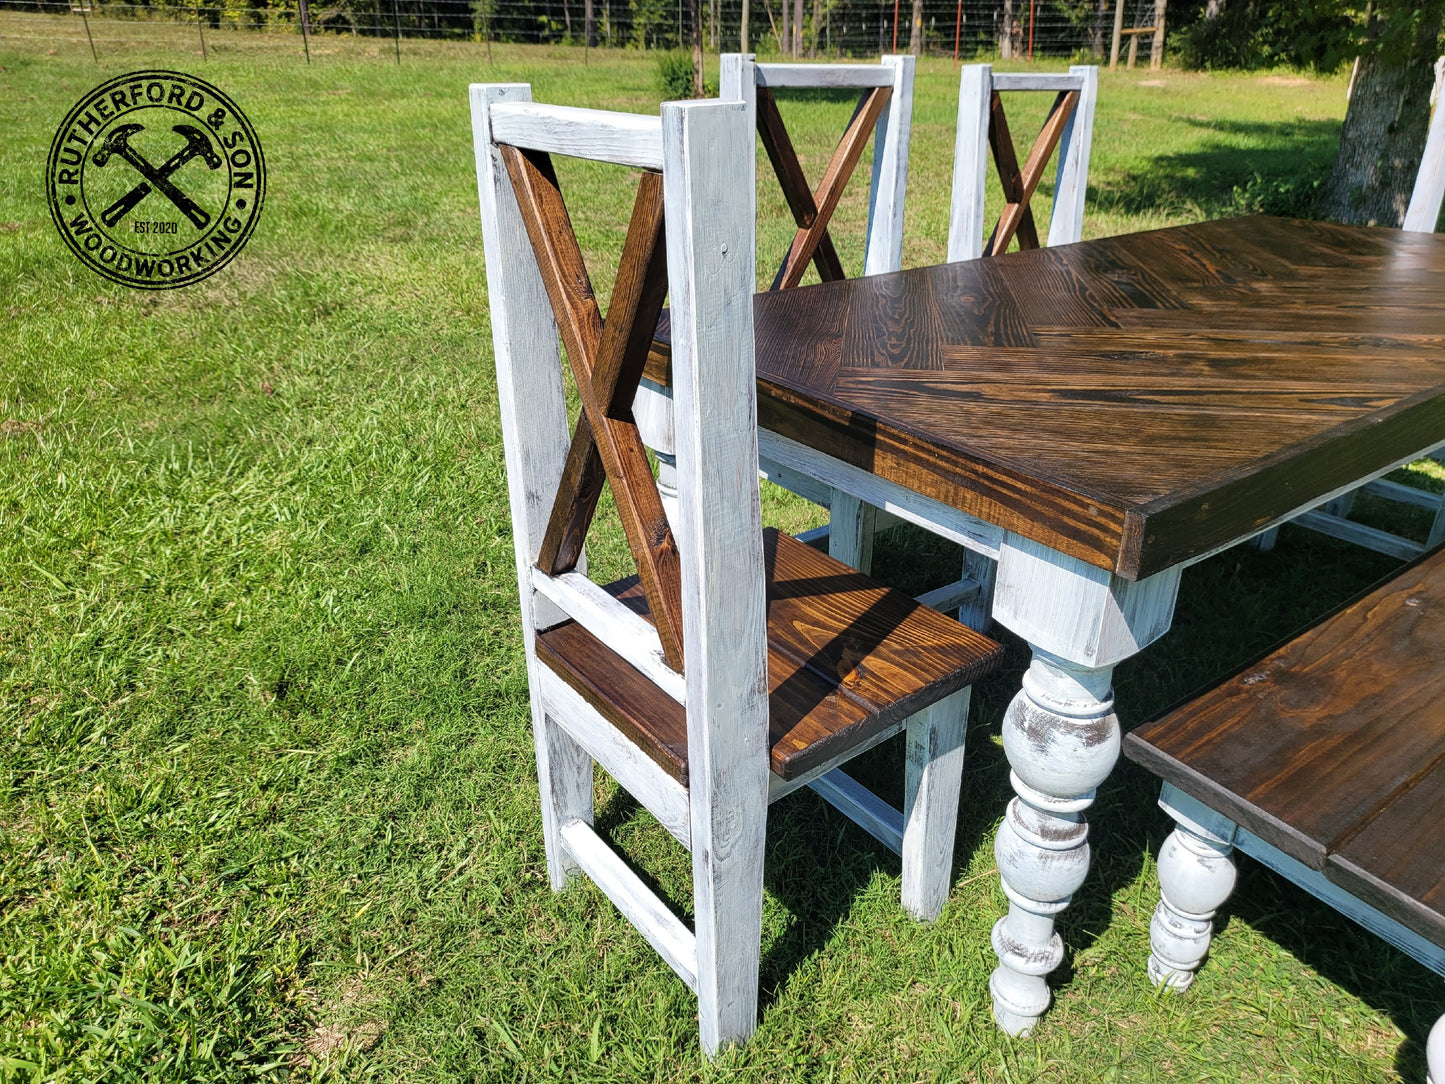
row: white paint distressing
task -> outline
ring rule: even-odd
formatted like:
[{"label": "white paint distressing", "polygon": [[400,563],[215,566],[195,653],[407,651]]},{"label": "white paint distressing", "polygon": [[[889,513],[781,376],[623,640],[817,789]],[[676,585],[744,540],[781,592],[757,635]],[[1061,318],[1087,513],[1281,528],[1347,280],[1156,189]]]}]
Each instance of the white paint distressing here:
[{"label": "white paint distressing", "polygon": [[688,712],[688,734],[700,1035],[706,1052],[746,1039],[756,1027],[761,931],[763,851],[768,796],[769,756],[764,581],[759,490],[752,296],[755,282],[755,186],[735,179],[755,176],[755,138],[745,103],[714,101],[662,105],[664,191],[672,330],[672,373],[679,482],[678,541],[680,553]]},{"label": "white paint distressing", "polygon": [[529,103],[531,91],[526,84],[473,84],[470,89],[474,147],[500,411],[531,708],[549,879],[554,890],[560,890],[578,868],[559,841],[560,822],[570,819],[590,821],[592,814],[592,762],[565,733],[547,723],[539,692],[535,631],[563,619],[560,611],[533,592],[530,569],[535,565],[568,450],[568,427],[557,330],[543,283],[491,128],[490,111],[506,103]]},{"label": "white paint distressing", "polygon": [[1214,915],[1232,892],[1238,875],[1232,854],[1236,832],[1236,824],[1166,783],[1158,803],[1176,821],[1177,827],[1165,841],[1157,862],[1162,895],[1150,922],[1151,951],[1146,971],[1152,983],[1183,991],[1189,987],[1211,944]]},{"label": "white paint distressing", "polygon": [[864,276],[899,271],[902,263],[903,226],[914,85],[915,59],[912,55],[884,55],[879,65],[891,78],[892,93],[875,125],[874,148],[865,243]]},{"label": "white paint distressing", "polygon": [[963,766],[970,689],[962,689],[910,717],[907,728],[902,852],[902,906],[920,921],[936,920],[947,897],[950,885]]},{"label": "white paint distressing", "polygon": [[655,627],[619,602],[586,576],[575,572],[551,578],[534,566],[530,571],[531,582],[535,590],[643,673],[679,703],[687,702],[684,677],[668,665]]},{"label": "white paint distressing", "polygon": [[947,253],[949,263],[982,257],[985,228],[985,197],[989,156],[988,134],[993,80],[991,64],[964,65],[960,70],[959,99],[956,134],[950,224]]},{"label": "white paint distressing", "polygon": [[1009,1034],[1027,1034],[1051,1002],[1046,976],[1063,960],[1063,945],[1053,923],[1088,874],[1087,826],[1082,815],[1117,762],[1121,732],[1113,708],[1111,681],[1114,666],[1162,635],[1170,625],[1179,579],[1177,569],[1134,583],[1010,533],[1001,545],[993,617],[1029,642],[1034,657],[1004,718],[1003,741],[1015,792],[995,841],[995,853],[1010,911],[994,926],[992,941],[1000,962],[990,981],[995,1021]]},{"label": "white paint distressing", "polygon": [[690,847],[690,807],[687,789],[669,775],[550,669],[544,666],[539,669],[542,699],[549,721],[559,726],[598,764],[643,806],[685,847]]},{"label": "white paint distressing", "polygon": [[522,148],[658,171],[662,166],[660,121],[657,117],[564,106],[533,104],[528,100],[519,102],[508,99],[491,106],[491,135],[496,142]]},{"label": "white paint distressing", "polygon": [[1434,231],[1439,218],[1442,203],[1445,199],[1445,106],[1436,105],[1416,181],[1403,223],[1403,229],[1415,232],[1430,233]]},{"label": "white paint distressing", "polygon": [[756,65],[756,84],[773,88],[863,88],[888,86],[893,84],[892,74],[885,68],[870,64],[797,64],[766,63]]},{"label": "white paint distressing", "polygon": [[562,825],[561,835],[567,849],[577,863],[691,989],[697,990],[698,978],[696,938],[676,916],[672,914],[594,830],[590,825],[580,820],[569,820]]},{"label": "white paint distressing", "polygon": [[1049,246],[1073,243],[1082,240],[1089,163],[1098,84],[1098,71],[1096,66],[1073,66],[1068,77],[1076,80],[1079,97],[1074,110],[1066,124],[1059,143],[1054,199],[1047,242]]},{"label": "white paint distressing", "polygon": [[1079,89],[1076,66],[1067,74],[1043,74],[1008,72],[1001,72],[993,75],[993,88],[1001,92],[1018,91],[1063,92]]}]

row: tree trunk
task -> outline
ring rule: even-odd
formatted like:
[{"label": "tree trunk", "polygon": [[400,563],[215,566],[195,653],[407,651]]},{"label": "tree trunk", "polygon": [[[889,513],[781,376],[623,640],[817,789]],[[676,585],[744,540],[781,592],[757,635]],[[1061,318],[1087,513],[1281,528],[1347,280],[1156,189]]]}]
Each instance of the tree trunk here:
[{"label": "tree trunk", "polygon": [[804,0],[794,0],[793,21],[793,34],[791,46],[791,56],[799,60],[802,56],[802,46],[804,11]]},{"label": "tree trunk", "polygon": [[1003,6],[999,36],[999,52],[1001,59],[1011,59],[1013,55],[1013,41],[1015,30],[1015,23],[1013,11],[1013,0],[1003,0]]},{"label": "tree trunk", "polygon": [[791,43],[791,0],[781,0],[781,18],[780,51],[785,57],[789,54]]},{"label": "tree trunk", "polygon": [[749,50],[749,24],[750,10],[749,0],[742,0],[741,5],[740,28],[740,42],[739,51],[746,54]]},{"label": "tree trunk", "polygon": [[594,0],[584,0],[584,30],[587,47],[594,48],[598,45],[597,40],[594,7]]},{"label": "tree trunk", "polygon": [[[1407,0],[1398,0],[1383,12],[1373,12],[1367,32],[1366,52],[1362,54],[1342,130],[1339,151],[1321,197],[1318,212],[1323,217],[1338,221],[1400,227],[1415,181],[1427,135],[1434,64],[1445,11],[1445,0],[1427,0],[1416,7]],[[1390,20],[1413,20],[1413,25],[1389,27]]]},{"label": "tree trunk", "polygon": [[814,0],[813,7],[813,18],[809,49],[809,58],[816,60],[820,29],[823,21],[822,10],[822,0]]},{"label": "tree trunk", "polygon": [[923,44],[923,0],[912,0],[912,9],[910,23],[909,53],[915,56],[921,56]]},{"label": "tree trunk", "polygon": [[700,0],[689,0],[689,12],[691,19],[690,37],[692,45],[694,97],[701,98],[705,96],[704,66],[702,38],[702,25]]}]

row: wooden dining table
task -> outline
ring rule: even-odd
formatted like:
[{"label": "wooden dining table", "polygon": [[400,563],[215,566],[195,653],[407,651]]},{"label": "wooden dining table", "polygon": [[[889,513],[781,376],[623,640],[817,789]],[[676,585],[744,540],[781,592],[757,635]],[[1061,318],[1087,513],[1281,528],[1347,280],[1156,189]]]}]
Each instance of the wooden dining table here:
[{"label": "wooden dining table", "polygon": [[991,617],[1030,643],[1033,657],[1002,726],[1015,794],[996,839],[996,854],[1009,909],[992,931],[999,965],[991,980],[995,1019],[1009,1033],[1026,1033],[1050,1004],[1046,977],[1064,957],[1054,921],[1086,878],[1089,860],[1084,813],[1118,758],[1121,737],[1112,697],[1112,669],[1170,629],[1182,569],[1351,490],[1445,442],[1445,237],[1257,216],[1216,221],[758,295],[754,308],[759,384],[760,451],[767,471],[800,472],[997,561]]}]

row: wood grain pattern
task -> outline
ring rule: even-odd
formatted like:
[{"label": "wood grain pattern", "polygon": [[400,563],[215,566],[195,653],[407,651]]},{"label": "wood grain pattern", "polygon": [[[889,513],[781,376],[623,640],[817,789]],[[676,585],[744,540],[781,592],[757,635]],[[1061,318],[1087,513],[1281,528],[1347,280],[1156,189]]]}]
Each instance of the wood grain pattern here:
[{"label": "wood grain pattern", "polygon": [[1315,870],[1429,939],[1445,944],[1445,707],[1445,554],[1438,551],[1225,682],[1125,737],[1125,754],[1294,859]]},{"label": "wood grain pattern", "polygon": [[1217,221],[760,295],[754,301],[761,426],[931,498],[1129,579],[1142,578],[1238,540],[1439,444],[1445,433],[1445,236],[1255,217]]},{"label": "wood grain pattern", "polygon": [[[784,779],[792,779],[987,675],[1002,661],[1002,649],[995,642],[771,528],[763,536],[767,584],[771,769]],[[573,621],[538,634],[538,656],[680,782],[688,781],[686,710]],[[636,612],[650,617],[647,601],[634,577],[607,588]]]},{"label": "wood grain pattern", "polygon": [[574,568],[597,506],[603,473],[612,488],[626,538],[656,615],[658,633],[670,666],[683,669],[683,622],[678,552],[631,409],[668,288],[661,174],[643,172],[614,287],[609,319],[602,319],[549,156],[502,145],[501,150],[582,400],[583,417],[579,419],[542,545],[539,566],[551,576]]}]

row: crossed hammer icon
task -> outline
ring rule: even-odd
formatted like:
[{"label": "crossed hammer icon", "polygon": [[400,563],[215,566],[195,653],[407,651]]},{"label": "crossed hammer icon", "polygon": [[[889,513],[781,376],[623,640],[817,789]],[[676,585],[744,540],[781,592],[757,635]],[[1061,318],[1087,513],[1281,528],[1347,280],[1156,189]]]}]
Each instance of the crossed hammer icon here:
[{"label": "crossed hammer icon", "polygon": [[224,161],[215,150],[208,135],[194,126],[184,124],[176,125],[171,129],[188,140],[185,146],[159,167],[154,166],[128,142],[131,137],[145,128],[139,124],[125,124],[117,127],[105,139],[93,158],[94,164],[103,168],[114,156],[125,160],[145,179],[103,211],[100,220],[108,227],[113,227],[153,190],[163,193],[199,229],[203,229],[210,223],[210,215],[170,181],[171,176],[193,158],[200,156],[211,170],[220,168]]}]

